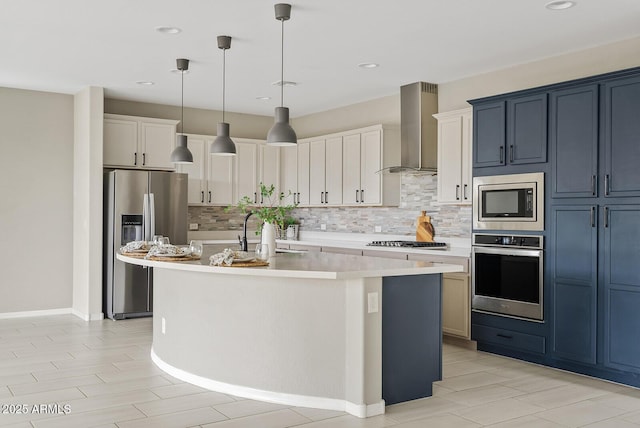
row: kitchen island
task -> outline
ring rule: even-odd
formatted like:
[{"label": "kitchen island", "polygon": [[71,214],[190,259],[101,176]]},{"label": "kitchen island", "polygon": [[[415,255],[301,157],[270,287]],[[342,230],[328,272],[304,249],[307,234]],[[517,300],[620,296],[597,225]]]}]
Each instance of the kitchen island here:
[{"label": "kitchen island", "polygon": [[212,390],[248,398],[291,405],[345,411],[362,418],[384,413],[384,405],[430,396],[433,382],[441,378],[441,273],[461,271],[461,266],[442,264],[312,252],[303,254],[280,254],[270,259],[268,267],[214,267],[208,265],[208,258],[192,262],[167,262],[117,256],[122,261],[154,268],[153,325],[152,360],[165,372],[184,381]]}]

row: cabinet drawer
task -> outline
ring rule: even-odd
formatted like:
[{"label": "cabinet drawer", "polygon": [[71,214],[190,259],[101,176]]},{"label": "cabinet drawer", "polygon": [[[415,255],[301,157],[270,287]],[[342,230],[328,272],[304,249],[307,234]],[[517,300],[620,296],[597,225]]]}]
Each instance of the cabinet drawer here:
[{"label": "cabinet drawer", "polygon": [[410,253],[408,256],[408,260],[419,261],[425,261],[441,263],[452,264],[456,264],[462,266],[463,270],[462,272],[467,273],[469,272],[469,258],[463,257],[445,256],[441,256],[428,254],[417,254]]},{"label": "cabinet drawer", "polygon": [[321,249],[322,252],[329,253],[343,254],[350,255],[355,255],[362,256],[364,252],[360,249],[349,248],[339,247],[327,247],[323,246]]},{"label": "cabinet drawer", "polygon": [[472,327],[472,339],[481,342],[489,343],[508,347],[525,351],[545,354],[545,338],[543,337],[517,332],[510,330],[496,328],[473,324]]}]

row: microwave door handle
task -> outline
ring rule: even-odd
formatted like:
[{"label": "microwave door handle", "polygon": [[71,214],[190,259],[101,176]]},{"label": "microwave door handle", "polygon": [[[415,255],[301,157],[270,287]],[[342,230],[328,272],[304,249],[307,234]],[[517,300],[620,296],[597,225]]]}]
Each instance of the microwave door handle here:
[{"label": "microwave door handle", "polygon": [[150,238],[154,235],[156,234],[155,227],[155,203],[154,194],[150,192],[149,196],[150,218]]},{"label": "microwave door handle", "polygon": [[151,240],[150,231],[149,204],[148,194],[145,193],[143,196],[143,227],[144,233],[143,238],[146,242]]}]

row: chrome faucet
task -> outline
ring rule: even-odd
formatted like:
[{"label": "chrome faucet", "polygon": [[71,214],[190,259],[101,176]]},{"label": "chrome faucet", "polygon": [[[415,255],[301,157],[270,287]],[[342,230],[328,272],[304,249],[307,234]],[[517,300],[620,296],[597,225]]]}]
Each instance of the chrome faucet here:
[{"label": "chrome faucet", "polygon": [[243,236],[238,235],[239,242],[241,247],[241,251],[248,251],[247,234],[247,224],[248,220],[251,216],[254,213],[250,212],[245,216],[243,227]]}]

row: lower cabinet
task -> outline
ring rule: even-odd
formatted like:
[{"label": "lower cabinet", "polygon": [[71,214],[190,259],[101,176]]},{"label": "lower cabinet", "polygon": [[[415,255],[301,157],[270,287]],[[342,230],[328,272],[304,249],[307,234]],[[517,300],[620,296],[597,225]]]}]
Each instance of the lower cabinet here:
[{"label": "lower cabinet", "polygon": [[471,312],[470,303],[470,280],[468,274],[460,273],[443,274],[442,281],[442,317],[443,333],[468,339],[470,339],[470,316]]}]

